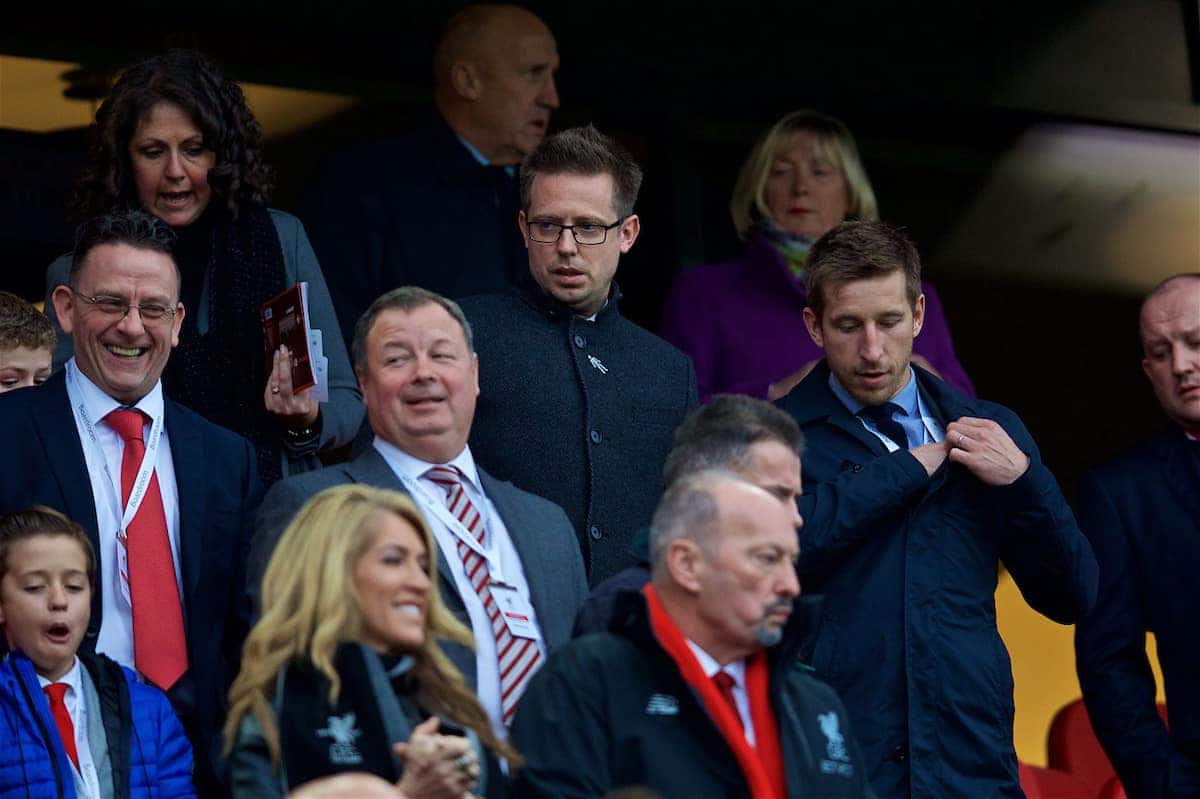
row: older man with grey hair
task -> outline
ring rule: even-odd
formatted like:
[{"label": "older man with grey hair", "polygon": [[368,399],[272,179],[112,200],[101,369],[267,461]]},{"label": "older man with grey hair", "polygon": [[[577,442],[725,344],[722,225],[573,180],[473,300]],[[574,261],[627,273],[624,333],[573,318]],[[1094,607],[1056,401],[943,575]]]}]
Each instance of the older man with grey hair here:
[{"label": "older man with grey hair", "polygon": [[868,797],[872,795],[842,704],[833,691],[813,678],[795,655],[795,636],[784,634],[800,589],[794,566],[799,551],[792,510],[775,496],[731,473],[709,469],[680,479],[664,493],[651,525],[652,582],[641,591],[625,594],[609,632],[581,637],[559,651],[531,683],[513,727],[514,742],[527,759],[517,783],[519,795],[534,797],[593,797],[624,786],[642,785],[669,797],[718,795]]},{"label": "older man with grey hair", "polygon": [[305,502],[322,489],[345,483],[360,483],[407,492],[421,510],[437,541],[439,588],[448,608],[475,633],[475,651],[446,644],[446,652],[476,690],[498,736],[503,738],[525,686],[550,652],[569,639],[573,619],[587,590],[583,565],[572,528],[561,507],[490,476],[477,466],[467,444],[479,392],[478,363],[469,326],[456,302],[418,287],[400,287],[376,299],[357,324],[352,350],[369,422],[375,436],[371,446],[350,462],[281,481],[267,494],[260,511],[251,561],[251,584],[256,592],[267,561],[282,531]]}]

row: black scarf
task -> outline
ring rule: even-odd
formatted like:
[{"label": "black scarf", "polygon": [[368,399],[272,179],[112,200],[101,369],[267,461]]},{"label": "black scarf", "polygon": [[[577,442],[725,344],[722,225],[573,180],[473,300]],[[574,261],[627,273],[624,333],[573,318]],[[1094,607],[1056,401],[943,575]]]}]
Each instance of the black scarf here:
[{"label": "black scarf", "polygon": [[[289,788],[323,777],[349,771],[366,771],[394,784],[402,774],[380,710],[381,697],[376,695],[376,688],[393,691],[410,726],[422,718],[414,698],[415,684],[406,673],[380,686],[370,672],[365,658],[378,656],[359,644],[342,644],[334,656],[334,667],[342,681],[337,703],[329,704],[329,685],[327,679],[308,662],[295,662],[287,669],[281,696],[276,699],[283,764]],[[380,662],[382,669],[390,664]]]},{"label": "black scarf", "polygon": [[261,304],[284,289],[286,277],[280,238],[265,206],[243,206],[236,222],[225,208],[212,204],[195,224],[200,225],[195,231],[183,230],[177,253],[185,282],[181,296],[199,298],[201,289],[194,281],[207,278],[208,331],[202,335],[198,332],[196,308],[188,307],[180,340],[162,377],[168,394],[214,423],[247,437],[256,449],[260,478],[268,487],[282,476],[282,449],[280,423],[265,409],[263,395],[267,374],[260,313]]}]

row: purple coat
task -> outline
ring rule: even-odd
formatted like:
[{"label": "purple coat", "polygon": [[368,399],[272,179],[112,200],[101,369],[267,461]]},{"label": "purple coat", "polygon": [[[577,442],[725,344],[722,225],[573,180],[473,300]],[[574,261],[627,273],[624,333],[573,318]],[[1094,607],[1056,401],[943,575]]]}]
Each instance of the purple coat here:
[{"label": "purple coat", "polygon": [[[720,393],[737,393],[765,399],[770,384],[798,370],[807,362],[823,358],[823,351],[811,340],[802,317],[807,298],[803,286],[791,278],[781,255],[761,236],[752,236],[744,255],[735,260],[686,269],[678,276],[664,310],[660,335],[693,358],[701,403]],[[974,398],[974,388],[956,357],[937,293],[928,282],[922,281],[926,310],[924,327],[914,343],[913,353],[925,357],[949,384]]]}]

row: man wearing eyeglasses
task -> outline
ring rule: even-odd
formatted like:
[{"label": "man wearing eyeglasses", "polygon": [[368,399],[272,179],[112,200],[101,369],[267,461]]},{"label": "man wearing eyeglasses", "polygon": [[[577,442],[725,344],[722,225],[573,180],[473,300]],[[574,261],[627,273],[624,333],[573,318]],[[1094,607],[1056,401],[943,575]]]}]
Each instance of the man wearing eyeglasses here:
[{"label": "man wearing eyeglasses", "polygon": [[236,673],[250,614],[243,582],[253,515],[261,497],[254,450],[247,440],[209,422],[165,396],[160,379],[186,314],[179,300],[179,274],[172,256],[173,234],[164,223],[138,210],[91,219],[79,229],[68,285],[57,286],[52,296],[63,330],[72,337],[75,356],[42,386],[0,397],[0,429],[5,430],[8,457],[0,461],[0,514],[42,503],[65,513],[86,528],[100,563],[90,622],[82,647],[107,654],[168,693],[196,750],[196,779],[201,795],[216,795],[218,740],[227,687]]},{"label": "man wearing eyeglasses", "polygon": [[546,138],[523,162],[520,175],[522,209],[516,217],[529,259],[529,273],[509,292],[466,299],[461,306],[476,330],[481,392],[469,445],[479,461],[493,474],[562,505],[575,528],[592,586],[635,562],[629,550],[635,531],[648,524],[662,489],[662,469],[674,428],[697,404],[694,372],[690,360],[670,345],[619,315],[620,294],[613,280],[620,256],[632,249],[641,229],[634,207],[643,174],[627,151],[591,126],[566,130]]}]

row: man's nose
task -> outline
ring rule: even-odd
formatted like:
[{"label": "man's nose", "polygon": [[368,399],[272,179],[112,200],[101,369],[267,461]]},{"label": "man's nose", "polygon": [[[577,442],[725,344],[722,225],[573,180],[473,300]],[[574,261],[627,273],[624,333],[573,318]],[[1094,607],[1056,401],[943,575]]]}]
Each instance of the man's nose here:
[{"label": "man's nose", "polygon": [[778,589],[779,594],[784,597],[793,598],[799,596],[801,589],[799,577],[795,565],[789,561],[781,567],[782,572]]},{"label": "man's nose", "polygon": [[563,227],[560,233],[556,246],[557,251],[563,254],[575,254],[578,250],[578,244],[575,238],[574,231]]},{"label": "man's nose", "polygon": [[555,80],[552,74],[545,81],[537,99],[538,103],[553,110],[559,108],[560,103]]},{"label": "man's nose", "polygon": [[863,327],[861,334],[860,350],[863,357],[868,360],[875,361],[879,359],[883,353],[883,337],[878,328],[872,324],[868,324]]},{"label": "man's nose", "polygon": [[139,335],[145,331],[145,325],[138,307],[135,305],[129,307],[124,315],[118,324],[118,329],[131,336],[135,336]]}]

